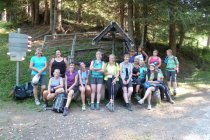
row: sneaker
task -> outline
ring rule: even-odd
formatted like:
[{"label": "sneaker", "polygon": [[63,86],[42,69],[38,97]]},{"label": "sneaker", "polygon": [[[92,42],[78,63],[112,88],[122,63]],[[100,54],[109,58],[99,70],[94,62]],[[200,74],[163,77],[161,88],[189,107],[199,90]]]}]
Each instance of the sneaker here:
[{"label": "sneaker", "polygon": [[131,109],[131,107],[130,103],[127,103],[126,105],[126,109],[130,111],[134,111]]},{"label": "sneaker", "polygon": [[100,110],[100,103],[96,103],[96,109],[99,110]]},{"label": "sneaker", "polygon": [[144,100],[142,99],[138,101],[139,104],[143,104],[144,102]]},{"label": "sneaker", "polygon": [[114,110],[112,108],[112,104],[109,102],[106,106],[109,111],[110,111]]},{"label": "sneaker", "polygon": [[37,99],[35,99],[35,103],[38,107],[40,105],[40,101]]},{"label": "sneaker", "polygon": [[149,110],[153,109],[152,108],[150,103],[147,108]]},{"label": "sneaker", "polygon": [[86,105],[84,103],[82,106],[82,111],[85,111],[86,109]]},{"label": "sneaker", "polygon": [[134,96],[134,97],[137,101],[141,100],[141,97],[136,93]]},{"label": "sneaker", "polygon": [[69,112],[67,107],[64,107],[64,109],[63,116],[67,116]]},{"label": "sneaker", "polygon": [[90,108],[92,110],[96,109],[94,107],[94,103],[91,103]]},{"label": "sneaker", "polygon": [[170,98],[169,103],[174,104],[175,102],[171,99]]}]

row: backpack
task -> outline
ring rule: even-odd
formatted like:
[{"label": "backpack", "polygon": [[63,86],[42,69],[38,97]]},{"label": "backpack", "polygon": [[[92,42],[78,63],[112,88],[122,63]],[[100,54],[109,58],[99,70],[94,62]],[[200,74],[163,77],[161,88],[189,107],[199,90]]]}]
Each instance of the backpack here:
[{"label": "backpack", "polygon": [[23,85],[18,85],[20,86],[15,86],[14,91],[14,98],[17,100],[22,100],[27,98],[27,95],[25,90],[25,86]]},{"label": "backpack", "polygon": [[64,93],[62,93],[58,95],[55,100],[53,104],[53,106],[52,110],[55,112],[59,113],[63,113],[65,104],[66,104],[67,98],[66,99],[66,94]]},{"label": "backpack", "polygon": [[25,82],[25,91],[27,95],[27,97],[33,97],[33,87],[31,82],[27,82],[26,84]]}]

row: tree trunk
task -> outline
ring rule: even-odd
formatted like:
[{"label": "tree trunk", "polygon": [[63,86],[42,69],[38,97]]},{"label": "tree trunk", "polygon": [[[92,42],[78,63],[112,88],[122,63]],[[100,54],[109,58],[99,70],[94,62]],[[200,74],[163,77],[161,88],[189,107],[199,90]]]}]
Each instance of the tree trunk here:
[{"label": "tree trunk", "polygon": [[134,15],[135,19],[135,36],[136,44],[140,44],[141,33],[140,30],[140,7],[137,3],[135,6],[135,11]]},{"label": "tree trunk", "polygon": [[210,36],[208,36],[207,44],[207,48],[209,48],[210,46]]},{"label": "tree trunk", "polygon": [[5,8],[2,13],[2,20],[3,22],[7,22],[7,12]]},{"label": "tree trunk", "polygon": [[128,5],[128,33],[129,37],[133,40],[133,29],[134,31],[133,22],[133,2],[129,2]]},{"label": "tree trunk", "polygon": [[64,32],[64,30],[62,26],[62,22],[61,11],[61,4],[62,0],[55,0],[54,16],[55,26],[57,32]]},{"label": "tree trunk", "polygon": [[34,0],[31,0],[31,19],[32,27],[35,23],[35,5]]},{"label": "tree trunk", "polygon": [[83,6],[82,2],[77,1],[78,7],[77,12],[76,21],[79,23],[81,23],[82,19],[82,4]]},{"label": "tree trunk", "polygon": [[176,55],[176,26],[175,22],[171,23],[169,25],[169,46],[172,50],[174,55]]},{"label": "tree trunk", "polygon": [[142,35],[144,36],[142,42],[143,40],[143,46],[146,44],[147,38],[148,24],[148,22],[146,20],[148,16],[148,8],[147,4],[144,3],[143,6],[143,14],[144,22],[143,20],[144,24],[143,23],[144,27],[143,25],[144,31]]},{"label": "tree trunk", "polygon": [[182,46],[184,41],[185,35],[185,34],[186,33],[182,32],[180,34],[179,42],[177,47],[179,50]]},{"label": "tree trunk", "polygon": [[171,50],[172,50],[174,55],[176,55],[176,25],[174,17],[174,12],[175,14],[174,9],[174,5],[173,1],[169,2],[168,0],[168,5],[170,10],[169,17],[169,21],[170,19],[169,24],[169,46]]},{"label": "tree trunk", "polygon": [[39,23],[39,0],[35,0],[34,3],[35,3],[34,7],[35,5],[34,9],[35,8],[34,23],[36,25],[40,24]]},{"label": "tree trunk", "polygon": [[50,30],[52,34],[55,32],[54,19],[54,0],[50,0]]},{"label": "tree trunk", "polygon": [[125,9],[125,5],[124,4],[120,4],[120,24],[122,29],[124,29],[124,19]]},{"label": "tree trunk", "polygon": [[49,13],[48,12],[49,8],[49,4],[48,0],[45,0],[45,6],[44,19],[44,24],[48,24],[49,22],[49,18],[48,17]]}]

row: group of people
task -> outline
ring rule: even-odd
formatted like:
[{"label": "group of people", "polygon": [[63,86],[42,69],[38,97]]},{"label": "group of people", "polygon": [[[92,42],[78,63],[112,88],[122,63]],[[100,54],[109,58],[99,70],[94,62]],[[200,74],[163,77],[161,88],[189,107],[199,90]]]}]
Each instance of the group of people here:
[{"label": "group of people", "polygon": [[[42,48],[37,48],[35,54],[30,61],[30,69],[32,70],[31,74],[32,78],[37,75],[39,76],[39,83],[33,84],[33,92],[35,100],[35,105],[40,105],[40,100],[44,100],[44,107],[48,107],[48,102],[54,99],[58,94],[63,93],[67,93],[67,101],[64,110],[63,114],[64,116],[68,115],[69,111],[69,107],[72,99],[76,96],[75,93],[79,90],[81,96],[82,106],[82,111],[86,111],[86,99],[90,99],[90,110],[95,110],[93,109],[100,110],[101,90],[104,83],[105,83],[107,88],[109,99],[109,103],[105,106],[111,111],[113,111],[113,107],[114,99],[120,86],[122,88],[124,101],[125,102],[124,107],[130,111],[132,111],[131,104],[131,97],[134,91],[135,96],[139,104],[143,104],[147,98],[148,104],[148,109],[151,110],[151,101],[152,93],[159,89],[163,91],[163,94],[165,94],[166,98],[170,103],[174,103],[171,97],[170,93],[166,92],[167,87],[173,83],[174,95],[176,95],[176,74],[179,68],[179,63],[178,58],[172,55],[172,50],[167,50],[167,56],[164,61],[166,64],[166,78],[168,82],[168,86],[162,81],[164,77],[162,72],[160,68],[162,63],[161,59],[158,55],[158,51],[156,50],[153,51],[153,56],[148,57],[148,56],[140,46],[137,52],[130,50],[129,54],[124,54],[124,61],[119,64],[115,61],[116,59],[114,54],[109,54],[109,60],[106,64],[102,59],[102,52],[98,51],[96,53],[96,58],[90,62],[89,70],[84,62],[80,62],[78,71],[73,63],[68,64],[67,60],[63,57],[60,50],[56,50],[56,56],[50,60],[49,67],[48,66],[48,62],[46,57],[42,55]],[[49,78],[48,89],[46,86],[47,84],[46,79],[47,71],[48,67],[49,73]],[[38,84],[41,84],[40,98],[38,98]]]}]

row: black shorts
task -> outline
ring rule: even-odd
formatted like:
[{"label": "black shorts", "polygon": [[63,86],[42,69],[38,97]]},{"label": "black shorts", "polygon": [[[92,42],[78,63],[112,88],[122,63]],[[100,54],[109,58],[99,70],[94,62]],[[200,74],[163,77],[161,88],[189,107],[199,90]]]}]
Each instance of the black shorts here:
[{"label": "black shorts", "polygon": [[166,70],[166,77],[167,81],[170,81],[171,78],[172,82],[175,82],[176,80],[176,71],[170,71]]}]

